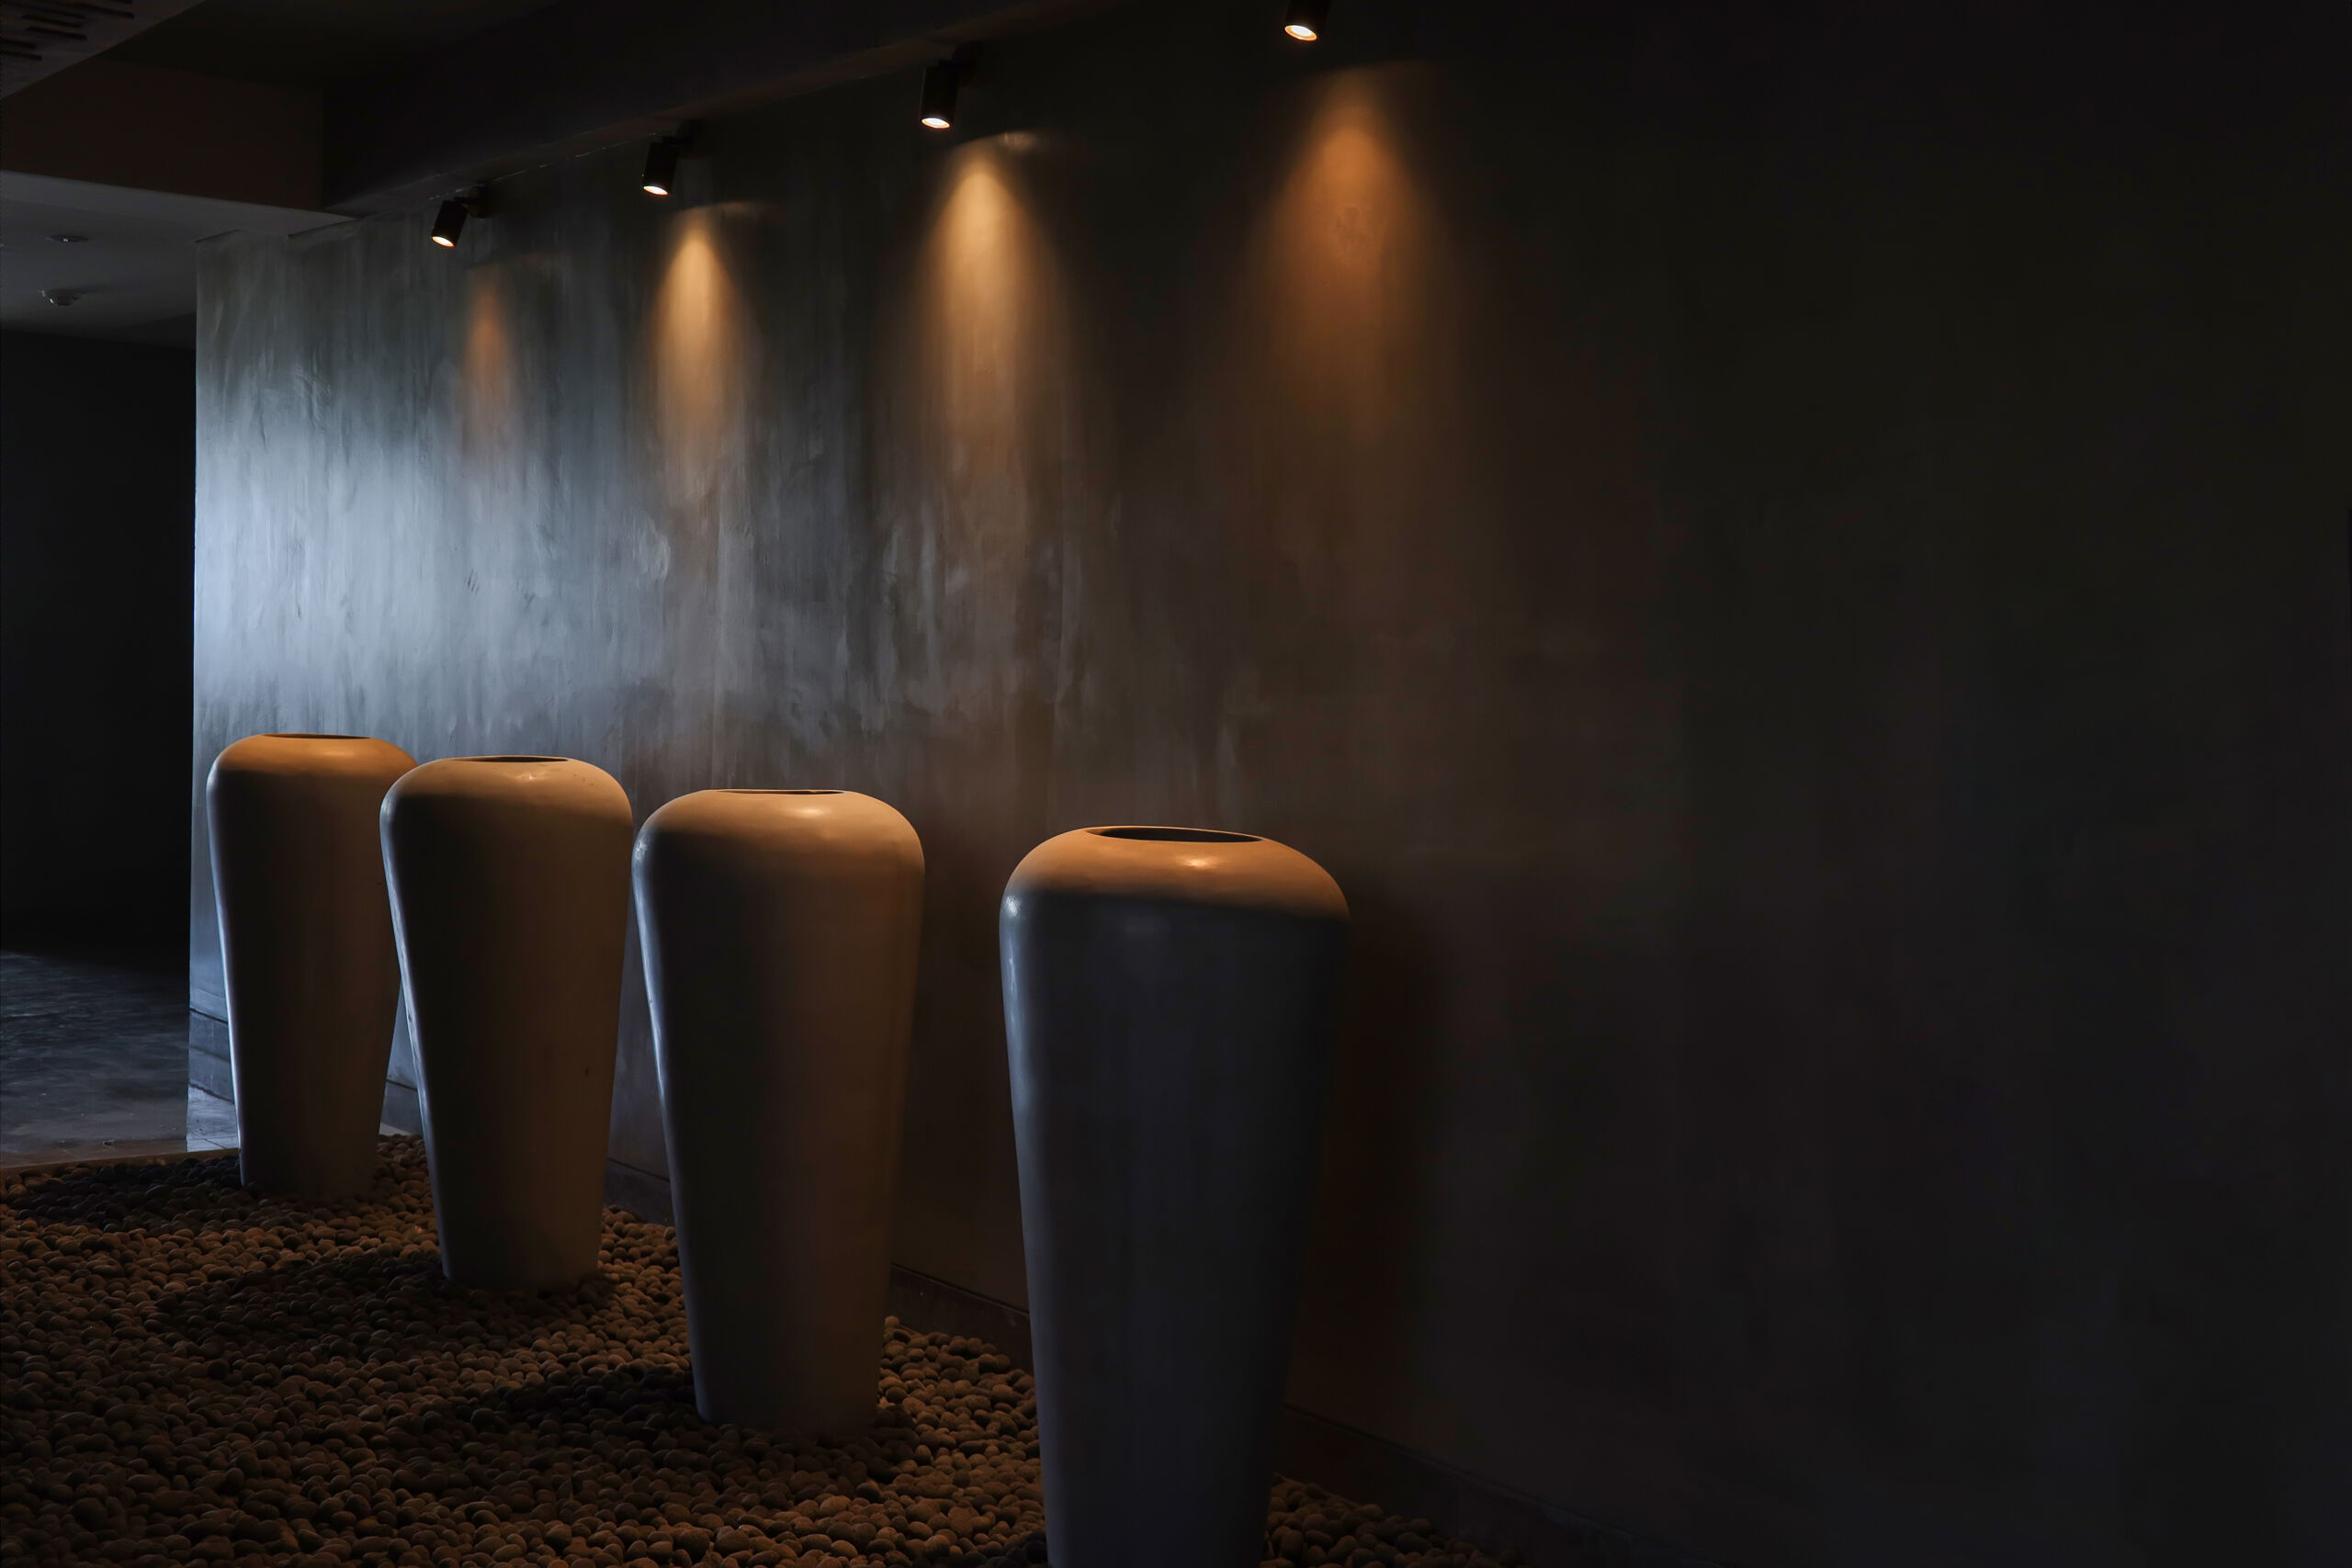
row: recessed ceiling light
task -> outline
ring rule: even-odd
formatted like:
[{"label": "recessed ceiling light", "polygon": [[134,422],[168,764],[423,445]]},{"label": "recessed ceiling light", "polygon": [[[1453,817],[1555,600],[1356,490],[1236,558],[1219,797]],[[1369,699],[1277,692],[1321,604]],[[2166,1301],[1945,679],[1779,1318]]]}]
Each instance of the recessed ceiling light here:
[{"label": "recessed ceiling light", "polygon": [[63,244],[76,244],[88,243],[89,236],[81,234],[59,232],[48,235],[52,242]]},{"label": "recessed ceiling light", "polygon": [[57,307],[69,307],[84,297],[82,291],[69,288],[51,288],[42,290],[42,299],[51,305]]}]

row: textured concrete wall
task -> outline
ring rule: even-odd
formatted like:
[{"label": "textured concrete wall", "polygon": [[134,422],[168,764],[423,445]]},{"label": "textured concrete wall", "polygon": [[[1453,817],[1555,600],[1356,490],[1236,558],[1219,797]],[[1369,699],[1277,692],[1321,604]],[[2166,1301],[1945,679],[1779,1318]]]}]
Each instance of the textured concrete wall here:
[{"label": "textured concrete wall", "polygon": [[156,947],[166,963],[178,937],[187,842],[180,752],[189,704],[188,631],[193,494],[194,356],[187,351],[14,332],[0,336],[0,930],[8,941]]},{"label": "textured concrete wall", "polygon": [[[1106,819],[1198,821],[1272,833],[1323,861],[1350,894],[1359,942],[1292,1393],[1297,1404],[1584,1512],[1741,1562],[2316,1562],[2346,1537],[2352,1290],[2352,648],[2346,604],[2351,169],[2315,27],[2252,17],[2066,28],[1996,6],[1894,24],[1851,13],[1456,7],[1357,3],[1319,54],[1284,46],[1258,6],[1143,6],[995,48],[956,139],[922,138],[899,76],[713,123],[675,203],[641,196],[632,151],[514,178],[454,255],[423,243],[423,213],[206,251],[200,333],[198,770],[232,737],[264,728],[359,728],[431,755],[558,750],[610,767],[643,812],[706,784],[842,784],[895,802],[922,832],[932,874],[898,1258],[929,1274],[1016,1302],[1023,1285],[995,967],[993,901],[1019,854],[1050,832]],[[661,1164],[641,998],[624,1024],[615,1152]]]}]

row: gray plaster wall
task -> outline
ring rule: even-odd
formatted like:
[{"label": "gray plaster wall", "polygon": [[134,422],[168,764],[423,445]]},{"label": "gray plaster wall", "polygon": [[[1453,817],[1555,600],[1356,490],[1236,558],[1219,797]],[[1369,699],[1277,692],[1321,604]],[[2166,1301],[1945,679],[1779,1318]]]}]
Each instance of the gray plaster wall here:
[{"label": "gray plaster wall", "polygon": [[[1356,1],[1319,53],[1285,46],[1258,5],[1142,5],[992,47],[953,138],[922,137],[899,75],[712,122],[673,203],[639,193],[633,148],[507,180],[454,255],[425,245],[422,209],[294,239],[215,241],[202,256],[195,757],[260,728],[360,729],[416,752],[562,751],[614,771],[639,811],[710,784],[844,784],[891,800],[922,834],[931,870],[897,1260],[1001,1301],[1024,1297],[996,972],[994,900],[1024,850],[1072,825],[1162,819],[1271,833],[1322,861],[1353,904],[1357,944],[1290,1395],[1295,1404],[1549,1501],[1727,1562],[1839,1564],[2322,1562],[2351,1534],[2352,652],[2345,520],[2352,491],[2352,167],[2324,14],[1889,8],[1446,7]],[[641,990],[632,975],[612,1136],[616,1158],[662,1167]],[[191,986],[218,987],[198,841]]]}]

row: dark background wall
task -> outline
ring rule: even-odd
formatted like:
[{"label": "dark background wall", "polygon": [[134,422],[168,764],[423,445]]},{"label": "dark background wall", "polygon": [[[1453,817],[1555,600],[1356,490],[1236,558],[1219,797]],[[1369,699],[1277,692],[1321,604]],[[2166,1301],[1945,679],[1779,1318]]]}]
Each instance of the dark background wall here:
[{"label": "dark background wall", "polygon": [[194,499],[194,355],[188,351],[14,332],[0,335],[0,941],[171,949],[186,920],[187,781],[178,762],[191,705],[189,624]]},{"label": "dark background wall", "polygon": [[[922,137],[899,76],[716,122],[674,204],[639,193],[634,149],[512,179],[455,255],[423,243],[424,213],[207,249],[200,321],[197,754],[259,728],[361,729],[418,753],[561,750],[615,771],[643,814],[683,790],[750,782],[848,784],[899,804],[925,839],[930,900],[898,1258],[1003,1300],[1023,1293],[993,946],[996,895],[1030,844],[1091,821],[1203,821],[1276,835],[1330,867],[1356,911],[1357,954],[1291,1393],[1299,1405],[1583,1513],[1743,1563],[2320,1563],[2351,1534],[2352,662],[2344,517],[2352,491],[2352,163],[2327,14],[2005,7],[1432,6],[1353,0],[1316,52],[1285,46],[1260,5],[1141,5],[991,48],[955,138]],[[640,998],[624,1023],[616,1156],[662,1168]],[[195,920],[194,988],[218,987],[208,919]]]}]

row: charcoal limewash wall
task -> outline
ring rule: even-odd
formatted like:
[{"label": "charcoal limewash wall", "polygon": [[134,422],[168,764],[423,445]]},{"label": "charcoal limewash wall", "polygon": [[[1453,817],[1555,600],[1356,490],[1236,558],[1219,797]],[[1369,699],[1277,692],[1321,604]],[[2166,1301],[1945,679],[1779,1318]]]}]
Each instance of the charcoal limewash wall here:
[{"label": "charcoal limewash wall", "polygon": [[[996,982],[995,898],[1030,844],[1087,822],[1172,819],[1272,833],[1324,862],[1354,906],[1358,945],[1291,1394],[1296,1404],[1593,1517],[1740,1563],[2319,1563],[2351,1536],[2352,660],[2344,517],[2352,494],[2352,165],[2325,13],[1817,9],[1345,4],[1319,52],[1285,46],[1256,2],[1136,6],[994,47],[953,138],[918,133],[902,76],[714,121],[674,202],[640,195],[632,148],[510,180],[454,255],[423,243],[423,212],[206,249],[201,287],[197,755],[264,728],[362,729],[432,755],[560,750],[612,769],[643,814],[684,790],[755,783],[848,784],[899,804],[924,837],[930,896],[897,1257],[1003,1300],[1024,1293]],[[616,1156],[657,1170],[662,1159],[641,998],[623,1022]],[[195,985],[217,986],[198,861]]]}]

